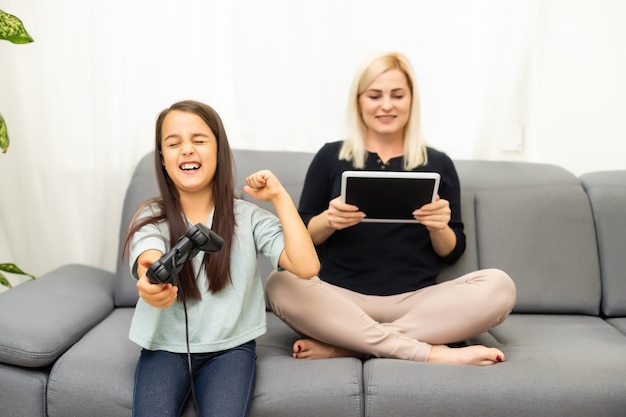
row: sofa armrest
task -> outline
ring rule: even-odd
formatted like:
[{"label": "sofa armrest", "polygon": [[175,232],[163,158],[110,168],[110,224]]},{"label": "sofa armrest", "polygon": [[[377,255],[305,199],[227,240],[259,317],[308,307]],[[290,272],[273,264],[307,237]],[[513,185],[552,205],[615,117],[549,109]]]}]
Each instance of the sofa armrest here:
[{"label": "sofa armrest", "polygon": [[52,363],[92,328],[112,312],[114,308],[114,297],[113,293],[115,278],[113,273],[94,267],[73,264],[66,265],[42,275],[35,280],[26,282],[0,294],[0,362],[27,367],[41,367]]}]

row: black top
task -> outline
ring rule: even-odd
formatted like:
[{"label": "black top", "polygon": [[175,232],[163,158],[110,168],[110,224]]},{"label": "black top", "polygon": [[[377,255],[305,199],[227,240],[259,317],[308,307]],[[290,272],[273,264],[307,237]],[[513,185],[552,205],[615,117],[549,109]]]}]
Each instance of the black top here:
[{"label": "black top", "polygon": [[[439,195],[450,202],[451,218],[449,225],[457,236],[457,245],[449,256],[441,258],[434,252],[427,229],[419,223],[372,223],[362,222],[352,227],[336,231],[323,243],[317,247],[321,263],[320,278],[332,284],[365,294],[376,295],[398,294],[419,289],[434,284],[440,271],[440,262],[455,263],[463,253],[466,243],[461,216],[459,179],[452,160],[445,154],[428,147],[428,164],[412,171],[436,172],[441,175]],[[328,208],[328,203],[340,194],[342,172],[355,169],[350,161],[339,160],[338,156],[342,141],[325,144],[314,157],[308,169],[299,205],[299,211],[306,225],[312,218]],[[377,154],[369,152],[364,170],[373,171],[403,171],[403,157],[396,157],[383,164]]]}]

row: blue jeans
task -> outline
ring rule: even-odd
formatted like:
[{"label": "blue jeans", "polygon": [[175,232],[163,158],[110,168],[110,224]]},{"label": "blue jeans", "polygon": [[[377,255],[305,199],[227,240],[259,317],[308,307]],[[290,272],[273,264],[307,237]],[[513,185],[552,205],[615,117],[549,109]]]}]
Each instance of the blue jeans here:
[{"label": "blue jeans", "polygon": [[[240,346],[219,352],[191,354],[191,360],[195,392],[202,417],[243,417],[248,415],[255,384],[256,354],[256,344],[253,340]],[[191,391],[187,353],[182,354],[163,351],[151,351],[143,349],[136,370],[133,403],[133,417],[179,416],[187,399],[191,397]]]}]

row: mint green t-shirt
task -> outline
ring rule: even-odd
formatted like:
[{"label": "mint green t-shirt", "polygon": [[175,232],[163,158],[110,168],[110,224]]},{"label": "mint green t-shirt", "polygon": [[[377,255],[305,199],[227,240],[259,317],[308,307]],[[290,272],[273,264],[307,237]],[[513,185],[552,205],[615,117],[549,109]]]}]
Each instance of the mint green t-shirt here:
[{"label": "mint green t-shirt", "polygon": [[[189,329],[189,346],[192,353],[216,352],[234,347],[254,339],[265,333],[266,329],[265,303],[261,278],[257,262],[257,254],[263,254],[276,268],[284,246],[282,227],[276,216],[252,203],[236,199],[234,205],[236,226],[231,251],[230,268],[232,283],[216,294],[207,291],[204,269],[201,265],[204,252],[200,251],[193,261],[197,282],[202,295],[202,300],[187,302]],[[187,352],[184,311],[182,302],[176,301],[170,307],[163,309],[152,307],[139,298],[130,328],[129,339],[148,350],[162,350],[181,353]],[[166,253],[170,248],[168,225],[164,222],[144,226],[132,237],[130,251],[131,274],[137,279],[137,260],[140,254],[152,248]],[[211,214],[207,227],[219,219]],[[145,210],[140,216],[156,210],[154,205]]]}]

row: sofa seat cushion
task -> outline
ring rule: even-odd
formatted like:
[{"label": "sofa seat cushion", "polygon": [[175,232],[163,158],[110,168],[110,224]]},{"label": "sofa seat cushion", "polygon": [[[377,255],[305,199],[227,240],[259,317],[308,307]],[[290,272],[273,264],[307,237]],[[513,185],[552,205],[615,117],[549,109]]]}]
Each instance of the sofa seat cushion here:
[{"label": "sofa seat cushion", "polygon": [[615,327],[621,331],[625,334],[626,334],[626,317],[622,317],[620,318],[615,318],[607,319],[608,322]]},{"label": "sofa seat cushion", "polygon": [[[353,358],[342,358],[316,361],[296,360],[290,356],[291,346],[298,336],[271,313],[268,313],[268,333],[257,340],[257,382],[250,416],[292,417],[355,416],[362,416],[362,362]],[[98,416],[104,410],[112,417],[131,416],[134,373],[141,348],[127,339],[134,308],[118,308],[62,356],[56,363],[51,372],[48,385],[48,417],[63,417],[71,415]],[[189,402],[182,416],[196,416]]]},{"label": "sofa seat cushion", "polygon": [[292,345],[300,336],[276,317],[273,313],[268,312],[268,332],[257,340],[257,382],[251,412],[251,417],[349,417],[363,416],[362,389],[362,362],[354,358],[337,358],[317,360],[295,359],[291,357]]},{"label": "sofa seat cushion", "polygon": [[105,409],[107,416],[131,416],[132,399],[135,367],[140,354],[140,348],[129,340],[128,333],[134,308],[118,308],[62,356],[55,364],[50,375],[48,387],[48,417],[84,416],[100,416]]},{"label": "sofa seat cushion", "polygon": [[37,368],[27,368],[9,365],[0,363],[0,404],[1,410],[0,414],[15,417],[46,417],[45,394],[49,371],[49,367]]},{"label": "sofa seat cushion", "polygon": [[365,416],[391,415],[395,417],[420,415],[443,416],[540,416],[553,417],[557,415],[578,416],[622,416],[626,406],[624,387],[626,335],[598,317],[558,315],[526,315],[514,314],[498,327],[472,341],[500,347],[508,360],[495,366],[481,367],[419,363],[386,359],[372,359],[364,364]]}]

